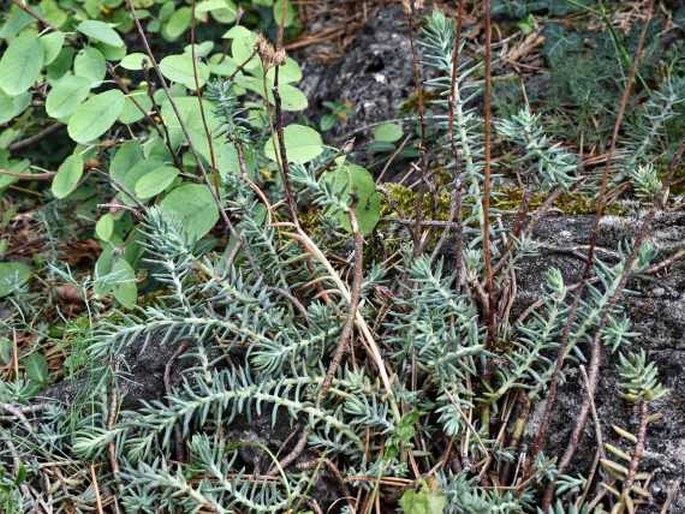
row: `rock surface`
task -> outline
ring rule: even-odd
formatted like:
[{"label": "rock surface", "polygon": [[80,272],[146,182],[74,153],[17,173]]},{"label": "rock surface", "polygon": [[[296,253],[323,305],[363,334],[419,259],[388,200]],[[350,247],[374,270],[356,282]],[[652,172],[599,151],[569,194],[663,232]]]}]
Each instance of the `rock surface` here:
[{"label": "rock surface", "polygon": [[353,135],[362,137],[370,132],[368,125],[396,117],[403,103],[410,98],[415,88],[414,84],[408,23],[401,6],[397,5],[380,11],[360,30],[347,54],[332,65],[304,64],[304,80],[299,84],[310,100],[310,107],[306,114],[312,119],[317,120],[327,112],[323,101],[350,102],[352,111],[346,120],[336,125],[327,135],[331,142]]},{"label": "rock surface", "polygon": [[[641,470],[655,473],[649,490],[654,496],[650,512],[659,512],[670,488],[685,476],[685,260],[680,260],[656,273],[632,279],[621,302],[626,308],[638,336],[634,339],[633,350],[644,349],[660,370],[660,379],[671,392],[660,404],[661,419],[649,425],[647,446]],[[521,303],[530,303],[543,289],[545,271],[551,267],[559,267],[568,285],[577,282],[582,274],[584,261],[571,253],[570,248],[586,245],[593,220],[592,216],[554,216],[542,220],[535,231],[534,238],[545,246],[540,255],[523,263],[518,278]],[[616,360],[605,351],[596,403],[604,441],[617,445],[618,441],[611,428],[613,423],[635,432],[637,425],[637,415],[615,394],[619,380],[615,366]],[[580,377],[575,376],[562,388],[549,430],[549,447],[552,453],[563,454],[573,424],[583,398]],[[659,214],[647,233],[659,250],[658,262],[685,247],[685,212]],[[638,214],[634,217],[606,217],[602,219],[598,243],[608,261],[620,242],[635,237],[641,218]],[[583,441],[573,463],[579,472],[586,473],[593,458],[596,446],[594,425],[588,423]],[[670,513],[685,513],[685,496],[681,493],[674,498]],[[541,403],[536,414],[541,415],[543,407]]]}]

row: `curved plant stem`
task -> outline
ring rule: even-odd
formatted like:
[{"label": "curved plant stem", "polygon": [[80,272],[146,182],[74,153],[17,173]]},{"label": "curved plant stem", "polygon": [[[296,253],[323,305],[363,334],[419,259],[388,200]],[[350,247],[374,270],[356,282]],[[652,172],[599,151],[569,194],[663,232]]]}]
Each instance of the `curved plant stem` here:
[{"label": "curved plant stem", "polygon": [[354,239],[354,262],[353,279],[351,288],[348,313],[334,353],[326,375],[323,381],[319,392],[318,399],[320,401],[324,399],[331,385],[337,371],[348,348],[352,334],[360,298],[361,295],[363,258],[363,239],[359,229],[354,206],[349,209],[349,217]]}]

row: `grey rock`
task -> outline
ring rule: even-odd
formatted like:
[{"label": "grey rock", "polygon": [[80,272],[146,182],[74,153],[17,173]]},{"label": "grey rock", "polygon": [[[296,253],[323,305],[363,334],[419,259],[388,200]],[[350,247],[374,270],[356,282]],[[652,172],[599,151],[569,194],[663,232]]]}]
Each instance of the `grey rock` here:
[{"label": "grey rock", "polygon": [[[682,294],[685,289],[685,261],[680,261],[654,275],[647,275],[631,280],[622,301],[633,323],[633,329],[640,334],[633,342],[634,349],[644,349],[659,368],[661,381],[671,392],[658,406],[663,417],[649,425],[646,453],[640,470],[655,473],[649,489],[654,499],[644,512],[658,512],[675,480],[685,477],[685,299]],[[559,246],[558,252],[546,246],[540,255],[523,261],[518,278],[520,309],[533,301],[544,286],[544,272],[551,267],[559,268],[568,284],[577,282],[582,274],[583,260],[563,249],[571,246],[587,244],[593,216],[554,216],[542,220],[534,233],[535,239],[544,244]],[[616,361],[605,348],[596,403],[604,441],[616,444],[618,440],[610,425],[615,424],[634,431],[637,426],[637,415],[616,393],[619,380],[615,365]],[[583,399],[579,377],[568,375],[566,384],[561,388],[549,431],[547,455],[560,455],[565,450],[571,430]],[[660,251],[656,261],[667,257],[685,245],[685,213],[660,213],[647,234]],[[640,216],[632,217],[604,217],[600,223],[599,246],[614,252],[621,241],[635,237]],[[577,472],[587,472],[593,459],[596,446],[594,425],[590,422],[586,428],[583,440],[572,464]],[[681,492],[672,503],[671,513],[685,513],[685,496]],[[544,409],[540,403],[527,430],[532,434]]]},{"label": "grey rock", "polygon": [[303,81],[299,84],[309,98],[310,107],[305,115],[317,121],[326,111],[323,101],[349,101],[352,105],[352,112],[346,120],[335,127],[327,136],[333,141],[348,136],[353,132],[362,138],[367,131],[362,130],[370,124],[396,117],[402,105],[412,94],[415,88],[413,74],[408,23],[400,5],[383,9],[361,29],[346,55],[330,66],[305,64]]}]

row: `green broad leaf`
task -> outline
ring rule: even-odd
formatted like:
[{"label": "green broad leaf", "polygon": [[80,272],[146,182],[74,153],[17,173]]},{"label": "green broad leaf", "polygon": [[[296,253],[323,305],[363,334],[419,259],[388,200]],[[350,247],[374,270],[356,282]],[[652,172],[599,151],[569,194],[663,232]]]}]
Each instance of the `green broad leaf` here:
[{"label": "green broad leaf", "polygon": [[65,122],[73,113],[80,104],[89,96],[91,81],[85,77],[69,74],[64,76],[55,83],[46,98],[45,106],[47,114],[51,117]]},{"label": "green broad leaf", "polygon": [[445,495],[438,491],[431,491],[425,484],[420,491],[406,490],[403,494],[399,501],[400,506],[403,514],[443,514],[445,508],[447,503]]},{"label": "green broad leaf", "polygon": [[54,26],[59,28],[68,20],[68,13],[60,7],[56,0],[42,0],[39,4],[40,10],[45,20],[52,24]]},{"label": "green broad leaf", "polygon": [[[331,172],[324,174],[321,180],[329,185],[340,197],[345,204],[350,205],[353,199],[352,193],[356,202],[355,211],[360,232],[365,235],[371,233],[380,219],[380,197],[376,189],[374,180],[369,171],[360,166],[344,162]],[[349,214],[341,209],[332,209],[326,214],[336,218],[347,231],[351,231]]]},{"label": "green broad leaf", "polygon": [[393,143],[397,141],[402,138],[403,134],[402,128],[398,124],[392,123],[384,123],[377,126],[373,131],[373,136],[375,141],[380,142],[384,142]]},{"label": "green broad leaf", "polygon": [[[281,106],[284,111],[300,111],[308,108],[308,101],[306,96],[297,88],[289,84],[282,84],[278,87],[281,99]],[[260,78],[246,76],[236,78],[235,83],[241,87],[254,92],[263,97],[265,93],[263,80]],[[267,89],[266,93],[270,104],[275,105],[275,100],[271,86],[267,83]]]},{"label": "green broad leaf", "polygon": [[109,172],[111,177],[118,180],[131,168],[137,163],[143,160],[143,153],[140,143],[136,140],[130,140],[123,143],[116,151],[110,163]]},{"label": "green broad leaf", "polygon": [[4,24],[0,28],[0,38],[9,40],[15,36],[25,28],[36,21],[34,17],[29,13],[21,9],[16,5],[11,5],[9,9],[5,9],[3,13]]},{"label": "green broad leaf", "polygon": [[10,96],[16,96],[25,92],[34,84],[39,77],[43,66],[45,52],[40,39],[30,34],[22,34],[11,42],[0,60],[0,89]]},{"label": "green broad leaf", "polygon": [[169,187],[179,175],[179,170],[172,166],[165,165],[152,170],[141,177],[136,183],[134,189],[136,195],[142,199],[147,199],[158,195]]},{"label": "green broad leaf", "polygon": [[192,55],[193,48],[194,46],[195,58],[202,58],[206,57],[210,54],[214,47],[214,43],[211,41],[206,41],[199,44],[191,45],[187,45],[183,48],[184,53],[190,54]]},{"label": "green broad leaf", "polygon": [[222,37],[225,39],[232,39],[231,48],[232,57],[238,65],[243,65],[243,69],[249,72],[260,74],[262,73],[262,65],[261,61],[255,52],[257,40],[257,34],[240,25],[237,25],[228,30]]},{"label": "green broad leaf", "polygon": [[195,243],[210,231],[219,219],[219,212],[216,204],[207,186],[196,184],[184,184],[171,191],[159,204],[164,216],[181,224],[185,236],[190,243]]},{"label": "green broad leaf", "polygon": [[192,19],[192,9],[186,6],[178,9],[171,15],[162,30],[162,35],[169,41],[173,41],[179,38],[190,26]]},{"label": "green broad leaf", "polygon": [[192,57],[188,52],[180,55],[174,55],[163,58],[159,64],[160,71],[169,80],[182,84],[189,89],[196,90],[195,71],[197,74],[197,86],[202,88],[209,78],[209,69],[206,64],[197,60],[194,68]]},{"label": "green broad leaf", "polygon": [[133,71],[137,71],[142,70],[145,68],[150,68],[151,66],[149,57],[145,54],[140,52],[135,52],[125,56],[119,63],[122,68]]},{"label": "green broad leaf", "polygon": [[109,25],[101,21],[93,20],[84,20],[75,29],[88,37],[93,41],[100,42],[113,47],[124,47],[125,43],[117,32]]},{"label": "green broad leaf", "polygon": [[[308,100],[305,94],[297,88],[289,84],[283,84],[279,86],[279,92],[281,99],[281,105],[283,110],[293,112],[305,110],[308,106]],[[273,92],[270,89],[267,94],[270,104],[276,104],[273,96]]]},{"label": "green broad leaf", "polygon": [[104,243],[102,251],[95,264],[94,269],[95,280],[93,286],[93,290],[94,294],[101,297],[110,293],[112,288],[107,279],[112,270],[113,260],[113,245]]},{"label": "green broad leaf", "polygon": [[142,150],[145,158],[156,160],[160,162],[168,162],[173,161],[173,156],[165,143],[165,141],[156,134],[152,134],[145,143]]},{"label": "green broad leaf", "polygon": [[235,22],[237,15],[237,7],[232,0],[204,0],[196,5],[196,18],[204,20],[206,19],[206,13],[211,13],[212,18],[219,23],[227,24]]},{"label": "green broad leaf", "polygon": [[125,307],[131,307],[135,305],[137,301],[137,288],[135,272],[129,263],[123,257],[119,257],[114,260],[111,273],[108,277],[112,285],[112,292],[115,298]]},{"label": "green broad leaf", "polygon": [[225,54],[215,53],[208,58],[208,65],[212,74],[220,76],[227,76],[234,75],[239,68],[233,59]]},{"label": "green broad leaf", "polygon": [[195,11],[198,13],[206,13],[218,9],[226,8],[226,4],[225,0],[202,0],[201,2],[197,3]]},{"label": "green broad leaf", "polygon": [[0,124],[5,123],[22,113],[28,107],[31,102],[32,96],[30,92],[22,93],[16,96],[11,96],[0,90]]},{"label": "green broad leaf", "polygon": [[[180,116],[180,122],[168,101],[162,103],[161,115],[169,131],[171,145],[175,148],[188,143],[181,127],[181,122],[185,126],[196,150],[207,162],[211,162],[211,157],[209,144],[202,118],[199,114],[199,101],[197,97],[181,97],[174,100]],[[203,99],[202,104],[206,115],[207,125],[215,151],[218,155],[218,147],[223,143],[224,139],[221,135],[221,130],[220,122],[214,114],[214,107],[212,103]]]},{"label": "green broad leaf", "polygon": [[75,53],[74,49],[68,46],[62,48],[56,59],[46,67],[46,74],[48,81],[52,82],[57,80],[66,74],[71,71]]},{"label": "green broad leaf", "polygon": [[103,55],[107,61],[118,62],[126,56],[126,47],[116,47],[104,44],[105,43],[97,43],[95,46]]},{"label": "green broad leaf", "polygon": [[280,26],[281,24],[286,28],[292,26],[296,18],[296,12],[293,6],[289,0],[276,0],[273,4],[273,14],[275,22]]},{"label": "green broad leaf", "polygon": [[16,262],[0,262],[0,298],[6,297],[15,291],[27,282],[31,275],[31,268],[24,263]]},{"label": "green broad leaf", "polygon": [[[162,3],[162,6],[158,12],[157,19],[162,23],[166,22],[171,16],[174,12],[176,6],[174,0],[169,0]],[[150,6],[156,2],[153,0],[143,0],[150,2]]]},{"label": "green broad leaf", "polygon": [[111,90],[94,95],[78,107],[70,118],[67,127],[69,135],[76,143],[86,144],[96,139],[106,132],[116,121],[120,114],[124,106],[125,98],[122,92],[118,90]]},{"label": "green broad leaf", "polygon": [[58,169],[57,174],[54,176],[51,187],[51,191],[56,198],[61,199],[65,198],[75,190],[83,174],[84,164],[82,157],[79,155],[71,155],[65,159]]},{"label": "green broad leaf", "polygon": [[224,24],[230,24],[236,22],[238,9],[234,2],[228,0],[224,3],[228,4],[226,8],[213,10],[210,13],[212,18],[219,23]]},{"label": "green broad leaf", "polygon": [[119,121],[125,124],[129,124],[137,122],[145,117],[145,112],[149,112],[152,108],[152,102],[146,90],[136,90],[126,95],[126,100],[122,111],[119,117]]},{"label": "green broad leaf", "polygon": [[47,65],[51,64],[57,57],[61,51],[63,47],[65,39],[65,34],[60,31],[56,31],[39,37],[44,49],[44,64]]},{"label": "green broad leaf", "polygon": [[[306,126],[295,124],[291,124],[284,128],[284,140],[288,161],[297,164],[303,164],[312,160],[322,153],[323,149],[323,142],[319,133],[315,130]],[[276,161],[280,161],[280,154],[277,159],[274,147],[274,136],[272,135],[267,142],[264,148],[265,155],[270,159]]]},{"label": "green broad leaf", "polygon": [[32,353],[21,361],[26,370],[26,374],[30,381],[42,386],[46,385],[49,381],[49,371],[47,362],[44,356],[39,353]]},{"label": "green broad leaf", "polygon": [[86,78],[90,81],[91,87],[99,85],[105,77],[106,71],[106,60],[102,53],[94,47],[88,47],[78,52],[74,60],[74,75]]},{"label": "green broad leaf", "polygon": [[[303,77],[302,71],[298,63],[293,59],[288,56],[284,64],[278,67],[279,71],[279,83],[280,85],[299,82]],[[267,71],[266,76],[268,82],[272,87],[275,82],[275,72],[276,68],[272,67]]]},{"label": "green broad leaf", "polygon": [[[138,197],[135,192],[135,187],[138,181],[144,176],[156,169],[165,165],[164,162],[156,160],[141,160],[132,164],[132,166],[118,170],[114,173],[109,173],[116,185],[123,189],[118,196],[125,205],[134,205],[138,201],[144,200]],[[135,198],[131,197],[135,194]]]},{"label": "green broad leaf", "polygon": [[114,217],[108,213],[99,218],[95,226],[95,232],[98,238],[104,241],[109,241],[113,235],[114,227]]}]

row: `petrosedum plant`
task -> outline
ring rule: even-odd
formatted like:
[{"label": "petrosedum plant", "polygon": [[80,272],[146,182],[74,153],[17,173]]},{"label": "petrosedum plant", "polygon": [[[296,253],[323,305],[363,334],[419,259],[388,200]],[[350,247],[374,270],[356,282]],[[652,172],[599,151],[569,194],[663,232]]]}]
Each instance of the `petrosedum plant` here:
[{"label": "petrosedum plant", "polygon": [[[483,86],[478,58],[455,63],[455,24],[438,11],[427,19],[419,47],[426,83],[437,99],[426,114],[436,137],[424,157],[454,176],[451,218],[432,238],[419,218],[408,225],[393,216],[380,220],[382,197],[369,171],[351,161],[347,151],[326,146],[318,131],[298,117],[308,100],[297,87],[303,72],[281,47],[229,15],[231,1],[204,0],[155,18],[139,3],[106,5],[116,19],[76,1],[62,20],[58,1],[12,7],[1,32],[5,45],[0,62],[0,111],[4,138],[18,138],[28,117],[65,127],[71,149],[54,173],[1,151],[0,195],[12,184],[48,173],[50,202],[70,205],[85,188],[95,188],[100,209],[90,224],[102,250],[92,272],[86,278],[55,261],[49,271],[80,290],[87,314],[59,334],[41,334],[43,341],[61,340],[74,375],[65,381],[76,391],[67,401],[41,380],[41,361],[21,355],[21,367],[0,382],[0,508],[4,512],[342,512],[469,513],[506,512],[633,512],[643,499],[647,476],[640,468],[645,429],[665,391],[645,354],[628,349],[633,333],[619,300],[628,278],[647,269],[656,251],[647,241],[627,241],[611,264],[590,255],[585,281],[568,285],[559,270],[549,269],[539,300],[514,317],[517,263],[538,251],[527,222],[512,230],[493,221],[506,216],[484,203],[490,177],[482,118],[476,106]],[[640,427],[614,427],[622,443],[607,444],[597,470],[569,468],[577,441],[559,455],[546,447],[546,426],[530,425],[531,409],[573,375],[588,373],[586,387],[594,394],[600,356],[616,353],[621,395],[640,411]],[[598,189],[581,172],[578,156],[546,137],[540,118],[527,111],[493,123],[532,191],[561,192],[577,186]],[[0,293],[12,314],[3,324],[3,357],[17,358],[11,339],[17,331],[31,331],[31,268],[13,261],[0,267]],[[183,34],[170,20],[189,16],[190,44],[167,54],[153,49],[154,33]],[[152,353],[165,375],[153,397],[135,398],[135,381],[152,374],[138,358]],[[654,167],[642,162],[631,174],[645,202],[655,200],[660,183]],[[218,41],[195,39],[208,14],[229,26]],[[379,257],[383,232],[398,234],[402,242],[392,255]],[[281,24],[293,13],[278,1],[272,10]],[[396,127],[385,125],[376,139],[396,142]],[[456,252],[444,250],[447,240],[457,239]]]}]

